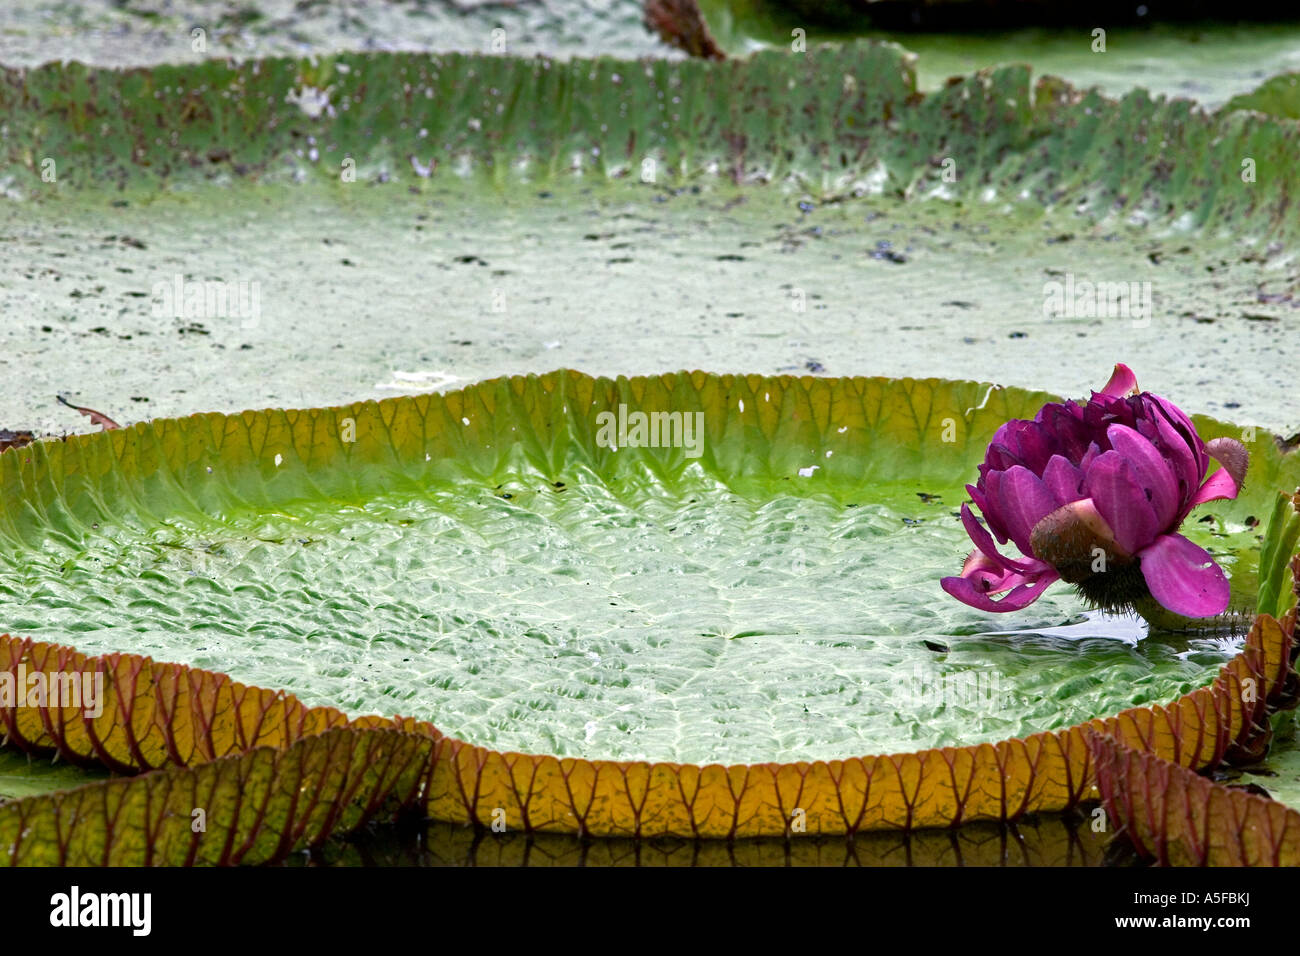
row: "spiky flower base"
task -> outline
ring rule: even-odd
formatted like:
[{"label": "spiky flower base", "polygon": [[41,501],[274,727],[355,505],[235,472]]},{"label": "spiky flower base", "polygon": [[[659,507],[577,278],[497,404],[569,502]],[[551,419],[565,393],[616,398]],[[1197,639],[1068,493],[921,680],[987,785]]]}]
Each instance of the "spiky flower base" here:
[{"label": "spiky flower base", "polygon": [[1141,604],[1153,603],[1147,583],[1140,569],[1140,561],[1134,560],[1126,564],[1110,566],[1105,572],[1093,574],[1082,580],[1073,582],[1077,593],[1093,607],[1111,613],[1129,612],[1136,610],[1141,613]]},{"label": "spiky flower base", "polygon": [[1222,625],[1221,616],[1213,618],[1189,618],[1166,609],[1152,597],[1140,568],[1140,559],[1127,564],[1111,566],[1106,572],[1095,574],[1081,581],[1074,582],[1076,593],[1094,609],[1113,614],[1135,613],[1144,619],[1153,631],[1179,632],[1213,630]]}]

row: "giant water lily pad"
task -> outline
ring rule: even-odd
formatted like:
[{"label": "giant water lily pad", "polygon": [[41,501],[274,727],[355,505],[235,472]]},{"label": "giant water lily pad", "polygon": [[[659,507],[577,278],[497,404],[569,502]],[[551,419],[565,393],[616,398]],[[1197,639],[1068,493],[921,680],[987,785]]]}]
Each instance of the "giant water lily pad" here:
[{"label": "giant water lily pad", "polygon": [[[109,674],[110,708],[95,722],[38,708],[4,713],[11,743],[144,777],[99,785],[89,807],[148,792],[160,773],[185,788],[256,774],[292,783],[280,752],[343,788],[374,782],[374,801],[413,799],[439,820],[488,822],[499,808],[514,827],[619,835],[776,836],[803,809],[810,833],[957,823],[1074,806],[1091,795],[1086,721],[1198,770],[1251,743],[1285,675],[1290,636],[1261,627],[1238,649],[1257,592],[1258,523],[1297,476],[1294,454],[1265,431],[1249,432],[1254,465],[1243,497],[1200,510],[1190,531],[1232,575],[1238,616],[1217,632],[1146,636],[1131,622],[1092,619],[1063,587],[1015,618],[994,618],[947,601],[936,584],[970,548],[954,516],[989,434],[1007,417],[1032,414],[1047,393],[936,380],[972,375],[1081,396],[1119,356],[1186,408],[1291,432],[1298,407],[1290,384],[1289,189],[1281,170],[1300,134],[1292,121],[1242,112],[1210,113],[1136,92],[1120,102],[1004,67],[922,94],[913,62],[894,47],[854,44],[799,58],[772,52],[729,64],[359,54],[111,71],[67,63],[4,73],[6,242],[47,251],[50,268],[2,267],[27,325],[16,350],[34,388],[54,388],[53,373],[105,384],[100,407],[210,413],[7,452],[0,460],[3,628],[44,643],[4,642],[2,660]],[[1044,314],[1044,293],[1088,261],[1091,281],[1152,282],[1156,305],[1142,314]],[[600,445],[597,414],[629,410],[704,415],[699,450]],[[188,314],[158,307],[159,282],[260,281],[260,315]],[[610,374],[525,376],[375,404],[354,397],[565,364]],[[418,798],[365,762],[403,749],[425,774]],[[58,819],[59,797],[14,802],[0,828]],[[365,759],[341,768],[308,742],[330,729]],[[691,362],[744,375],[613,376],[680,366]],[[0,410],[31,416],[27,397],[6,392]],[[1200,418],[1205,438],[1250,430]],[[394,728],[435,740],[432,750],[386,736]],[[240,860],[273,859],[295,843],[282,840]]]},{"label": "giant water lily pad", "polygon": [[[618,760],[742,763],[807,760],[982,743],[1078,723],[1134,705],[1164,702],[1207,682],[1233,649],[1218,635],[1140,641],[1140,626],[1054,628],[1081,621],[1084,606],[1063,587],[1023,616],[1003,620],[948,601],[937,587],[969,548],[955,513],[971,473],[970,456],[1005,418],[1031,416],[1041,396],[1003,389],[976,411],[989,386],[903,381],[677,377],[609,383],[559,375],[476,386],[452,395],[335,411],[183,420],[69,445],[40,445],[9,469],[8,539],[0,585],[14,603],[6,629],[95,655],[124,650],[225,673],[242,682],[287,688],[308,705],[432,721],[446,733],[496,749]],[[1251,500],[1199,511],[1192,535],[1221,555],[1237,581],[1239,609],[1252,608],[1256,533],[1241,520]],[[687,424],[676,448],[618,447],[617,419],[601,424],[605,412]],[[1281,461],[1263,440],[1255,469],[1277,481]]]},{"label": "giant water lily pad", "polygon": [[[1182,5],[1143,17],[1130,15],[1140,7],[1104,10],[1091,6],[1001,4],[1002,17],[992,18],[989,4],[796,4],[761,0],[701,0],[699,5],[712,36],[727,54],[740,57],[762,49],[814,48],[822,42],[842,43],[864,38],[895,42],[915,55],[919,81],[923,90],[940,89],[950,77],[1005,63],[1031,63],[1037,73],[1061,76],[1080,87],[1095,87],[1116,97],[1136,89],[1190,99],[1214,108],[1256,87],[1261,78],[1300,66],[1296,45],[1300,26],[1277,13],[1277,22],[1265,22],[1267,10],[1256,11],[1262,19],[1209,23]],[[838,6],[843,16],[826,16]]]},{"label": "giant water lily pad", "polygon": [[[678,366],[684,340],[698,365],[721,371],[967,377],[972,367],[994,380],[1082,395],[1119,356],[1139,371],[1144,385],[1197,410],[1294,434],[1300,408],[1285,371],[1293,356],[1283,325],[1294,314],[1285,169],[1298,137],[1294,123],[1239,112],[1212,114],[1137,92],[1117,102],[1008,66],[921,96],[913,63],[894,47],[856,44],[797,57],[768,51],[742,63],[517,60],[503,57],[337,55],[310,61],[209,62],[117,72],[64,64],[4,73],[0,96],[9,121],[3,231],[19,254],[2,264],[7,301],[21,318],[8,354],[30,367],[29,388],[56,392],[66,380],[103,382],[98,406],[156,416],[263,404],[302,407],[566,364],[604,374],[648,374]],[[177,279],[259,285],[259,315],[189,316],[160,298]],[[1046,288],[1076,282],[1134,283],[1150,292],[1150,308],[1129,315],[1085,307],[1048,313]],[[67,421],[9,390],[0,399],[3,420],[55,429]],[[1243,182],[1243,157],[1255,162],[1254,182]],[[53,264],[36,270],[22,264],[34,254]],[[345,161],[355,161],[355,182],[342,182]],[[160,388],[153,367],[174,372]],[[1252,375],[1226,374],[1248,360]]]},{"label": "giant water lily pad", "polygon": [[[1255,720],[1239,708],[1264,706],[1290,653],[1264,631],[1251,654],[1231,659],[1225,636],[1110,639],[1087,628],[1052,633],[1081,609],[1067,594],[1043,599],[1012,628],[939,597],[936,577],[965,550],[951,506],[974,456],[1005,418],[1032,413],[1044,396],[968,382],[716,377],[702,374],[596,381],[574,373],[498,381],[439,396],[336,409],[196,416],[61,442],[40,443],[0,459],[6,537],[4,588],[22,598],[32,614],[16,629],[87,653],[127,650],[286,689],[315,711],[200,744],[210,757],[312,726],[337,726],[342,712],[408,715],[400,728],[431,720],[440,741],[424,796],[437,817],[465,798],[445,789],[475,760],[478,818],[493,799],[481,775],[504,751],[584,758],[596,788],[604,767],[661,767],[675,775],[700,772],[682,764],[751,764],[761,776],[777,760],[815,779],[847,757],[962,745],[972,787],[997,751],[973,746],[1026,737],[997,759],[1026,773],[1019,811],[1072,804],[1087,780],[1072,764],[1081,730],[1030,736],[1186,694],[1220,674],[1211,698],[1187,697],[1197,721],[1228,721],[1211,734],[1182,717],[1172,727],[1172,755],[1197,765],[1216,760]],[[1204,530],[1192,531],[1235,576],[1241,603],[1250,604],[1255,534],[1241,514],[1259,504],[1249,495],[1207,508]],[[165,745],[76,744],[52,726],[76,717],[9,719],[12,734],[140,769],[189,758],[177,739]],[[667,808],[629,823],[573,804],[566,815],[530,819],[533,798],[516,797],[525,824],[603,832],[684,832]],[[110,686],[151,727],[138,702],[189,680],[127,662],[113,664]],[[638,447],[616,422],[633,414],[676,416],[699,422],[672,447]],[[1254,459],[1249,485],[1295,482],[1296,458],[1281,455],[1267,435]],[[900,823],[887,805],[857,824],[814,798],[814,832]],[[906,810],[917,822],[1009,814],[967,793],[953,809]],[[772,832],[772,822],[730,820],[706,812],[695,833],[744,835]],[[12,671],[19,662],[101,667],[15,645],[8,651]],[[1109,725],[1116,733],[1170,719],[1148,709]],[[94,741],[119,720],[122,703],[76,734]],[[160,719],[186,710],[157,697]],[[550,773],[531,772],[539,801]],[[1249,701],[1233,688],[1266,682]],[[1203,435],[1238,430],[1201,421]]]}]

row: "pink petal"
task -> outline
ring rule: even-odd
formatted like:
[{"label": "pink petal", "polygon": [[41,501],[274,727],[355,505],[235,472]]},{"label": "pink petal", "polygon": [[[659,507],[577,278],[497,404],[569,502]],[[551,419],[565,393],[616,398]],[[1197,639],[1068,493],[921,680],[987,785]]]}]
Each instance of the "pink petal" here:
[{"label": "pink petal", "polygon": [[1207,453],[1222,465],[1224,469],[1231,475],[1238,491],[1244,484],[1249,464],[1249,453],[1243,444],[1233,439],[1222,437],[1211,440],[1206,446]]},{"label": "pink petal", "polygon": [[1118,452],[1132,468],[1132,474],[1147,501],[1151,503],[1158,526],[1162,529],[1171,526],[1178,516],[1180,502],[1177,483],[1170,463],[1151,442],[1141,436],[1135,429],[1121,425],[1112,425],[1107,430],[1107,436],[1114,451]]},{"label": "pink petal", "polygon": [[1086,479],[1089,493],[1098,511],[1114,533],[1116,542],[1129,554],[1134,554],[1150,544],[1162,529],[1157,522],[1154,510],[1134,477],[1132,466],[1117,451],[1111,450],[1098,457],[1088,469]]},{"label": "pink petal", "polygon": [[1057,501],[1058,505],[1065,505],[1084,497],[1082,488],[1084,479],[1083,472],[1061,455],[1053,455],[1048,462],[1042,476],[1044,482]]},{"label": "pink petal", "polygon": [[986,462],[995,470],[1005,470],[1016,464],[1022,464],[1019,454],[1006,441],[995,438],[990,444],[986,452]]},{"label": "pink petal", "polygon": [[1044,430],[1035,423],[1026,422],[1025,427],[1020,430],[1017,436],[1019,444],[1018,454],[1021,463],[1037,474],[1041,474],[1042,470],[1053,453],[1056,443],[1050,440]]},{"label": "pink petal", "polygon": [[967,484],[966,488],[974,504],[982,514],[990,532],[995,536],[1000,544],[1006,544],[1007,538],[995,521],[990,517],[991,513],[987,498],[983,491],[975,485]]},{"label": "pink petal", "polygon": [[992,562],[1007,571],[1025,573],[1035,570],[1033,564],[1019,562],[1004,556],[998,551],[989,532],[976,519],[967,504],[963,503],[961,510],[961,519],[965,529],[978,550]]},{"label": "pink petal", "polygon": [[1166,417],[1159,415],[1147,421],[1153,423],[1160,441],[1158,447],[1161,452],[1169,456],[1173,472],[1179,483],[1178,493],[1180,497],[1188,497],[1202,477],[1201,463],[1197,458],[1193,450],[1181,433],[1170,424]]},{"label": "pink petal", "polygon": [[1141,570],[1152,596],[1166,609],[1189,618],[1210,617],[1221,613],[1227,608],[1230,597],[1230,589],[1226,576],[1207,551],[1180,535],[1160,535],[1153,544],[1139,554]]},{"label": "pink petal", "polygon": [[1169,400],[1154,395],[1144,394],[1148,409],[1156,411],[1169,422],[1176,432],[1184,436],[1184,443],[1193,450],[1197,463],[1197,471],[1198,477],[1203,474],[1208,465],[1205,453],[1205,447],[1194,424],[1186,414]]},{"label": "pink petal", "polygon": [[1000,593],[1011,588],[1025,580],[1024,575],[1006,569],[998,562],[990,558],[977,549],[969,555],[963,566],[961,577],[972,582],[978,590],[990,594]]},{"label": "pink petal", "polygon": [[1045,516],[1059,507],[1055,498],[1041,479],[1025,467],[1017,465],[1004,472],[991,472],[988,477],[987,492],[994,511],[1001,519],[1010,538],[1024,555],[1032,556],[1031,535],[1033,527]]},{"label": "pink petal", "polygon": [[1214,500],[1235,499],[1239,490],[1236,481],[1226,468],[1220,468],[1199,488],[1189,504],[1189,510],[1203,503]]},{"label": "pink petal", "polygon": [[941,588],[951,596],[971,606],[982,610],[994,612],[1004,612],[1022,609],[1035,601],[1058,576],[1052,571],[1047,571],[1038,577],[1015,586],[1005,597],[998,601],[994,601],[972,581],[962,577],[949,577],[941,579]]},{"label": "pink petal", "polygon": [[1117,363],[1109,380],[1099,393],[1111,397],[1123,397],[1138,393],[1138,387],[1135,375],[1129,367],[1121,363]]}]

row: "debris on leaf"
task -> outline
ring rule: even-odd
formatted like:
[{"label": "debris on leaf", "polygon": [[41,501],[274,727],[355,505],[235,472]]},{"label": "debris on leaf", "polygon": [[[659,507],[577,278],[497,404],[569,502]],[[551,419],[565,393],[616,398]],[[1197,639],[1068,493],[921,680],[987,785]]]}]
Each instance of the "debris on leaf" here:
[{"label": "debris on leaf", "polygon": [[35,436],[33,432],[25,430],[18,430],[0,429],[0,453],[12,448],[17,448],[25,446],[35,440]]},{"label": "debris on leaf", "polygon": [[645,7],[644,23],[649,30],[656,33],[666,42],[696,57],[713,60],[723,60],[727,57],[712,36],[701,13],[696,0],[648,0]]},{"label": "debris on leaf", "polygon": [[105,431],[122,428],[117,422],[100,412],[90,408],[76,405],[70,402],[61,395],[56,395],[58,402],[90,418],[92,424],[101,426]]}]

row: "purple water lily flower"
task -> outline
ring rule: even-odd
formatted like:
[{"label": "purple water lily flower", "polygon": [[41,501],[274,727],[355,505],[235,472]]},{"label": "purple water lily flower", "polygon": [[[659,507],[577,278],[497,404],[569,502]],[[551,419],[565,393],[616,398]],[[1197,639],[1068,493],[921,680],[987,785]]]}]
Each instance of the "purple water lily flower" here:
[{"label": "purple water lily flower", "polygon": [[[1170,612],[1187,617],[1209,617],[1225,611],[1231,594],[1226,576],[1207,551],[1176,532],[1190,511],[1201,503],[1238,496],[1248,465],[1248,452],[1239,442],[1224,437],[1204,443],[1189,418],[1168,400],[1138,390],[1133,371],[1119,363],[1107,385],[1085,402],[1048,403],[1031,420],[1010,420],[998,430],[988,448],[976,485],[966,487],[988,526],[983,527],[965,503],[960,517],[975,546],[959,576],[943,578],[941,585],[948,594],[978,609],[1003,612],[1027,607],[1058,579],[1071,583],[1096,606],[1112,609],[1133,607],[1153,599]],[[1000,553],[994,542],[1015,545],[1022,557],[1011,558]],[[1206,480],[1210,457],[1223,465]]]}]

